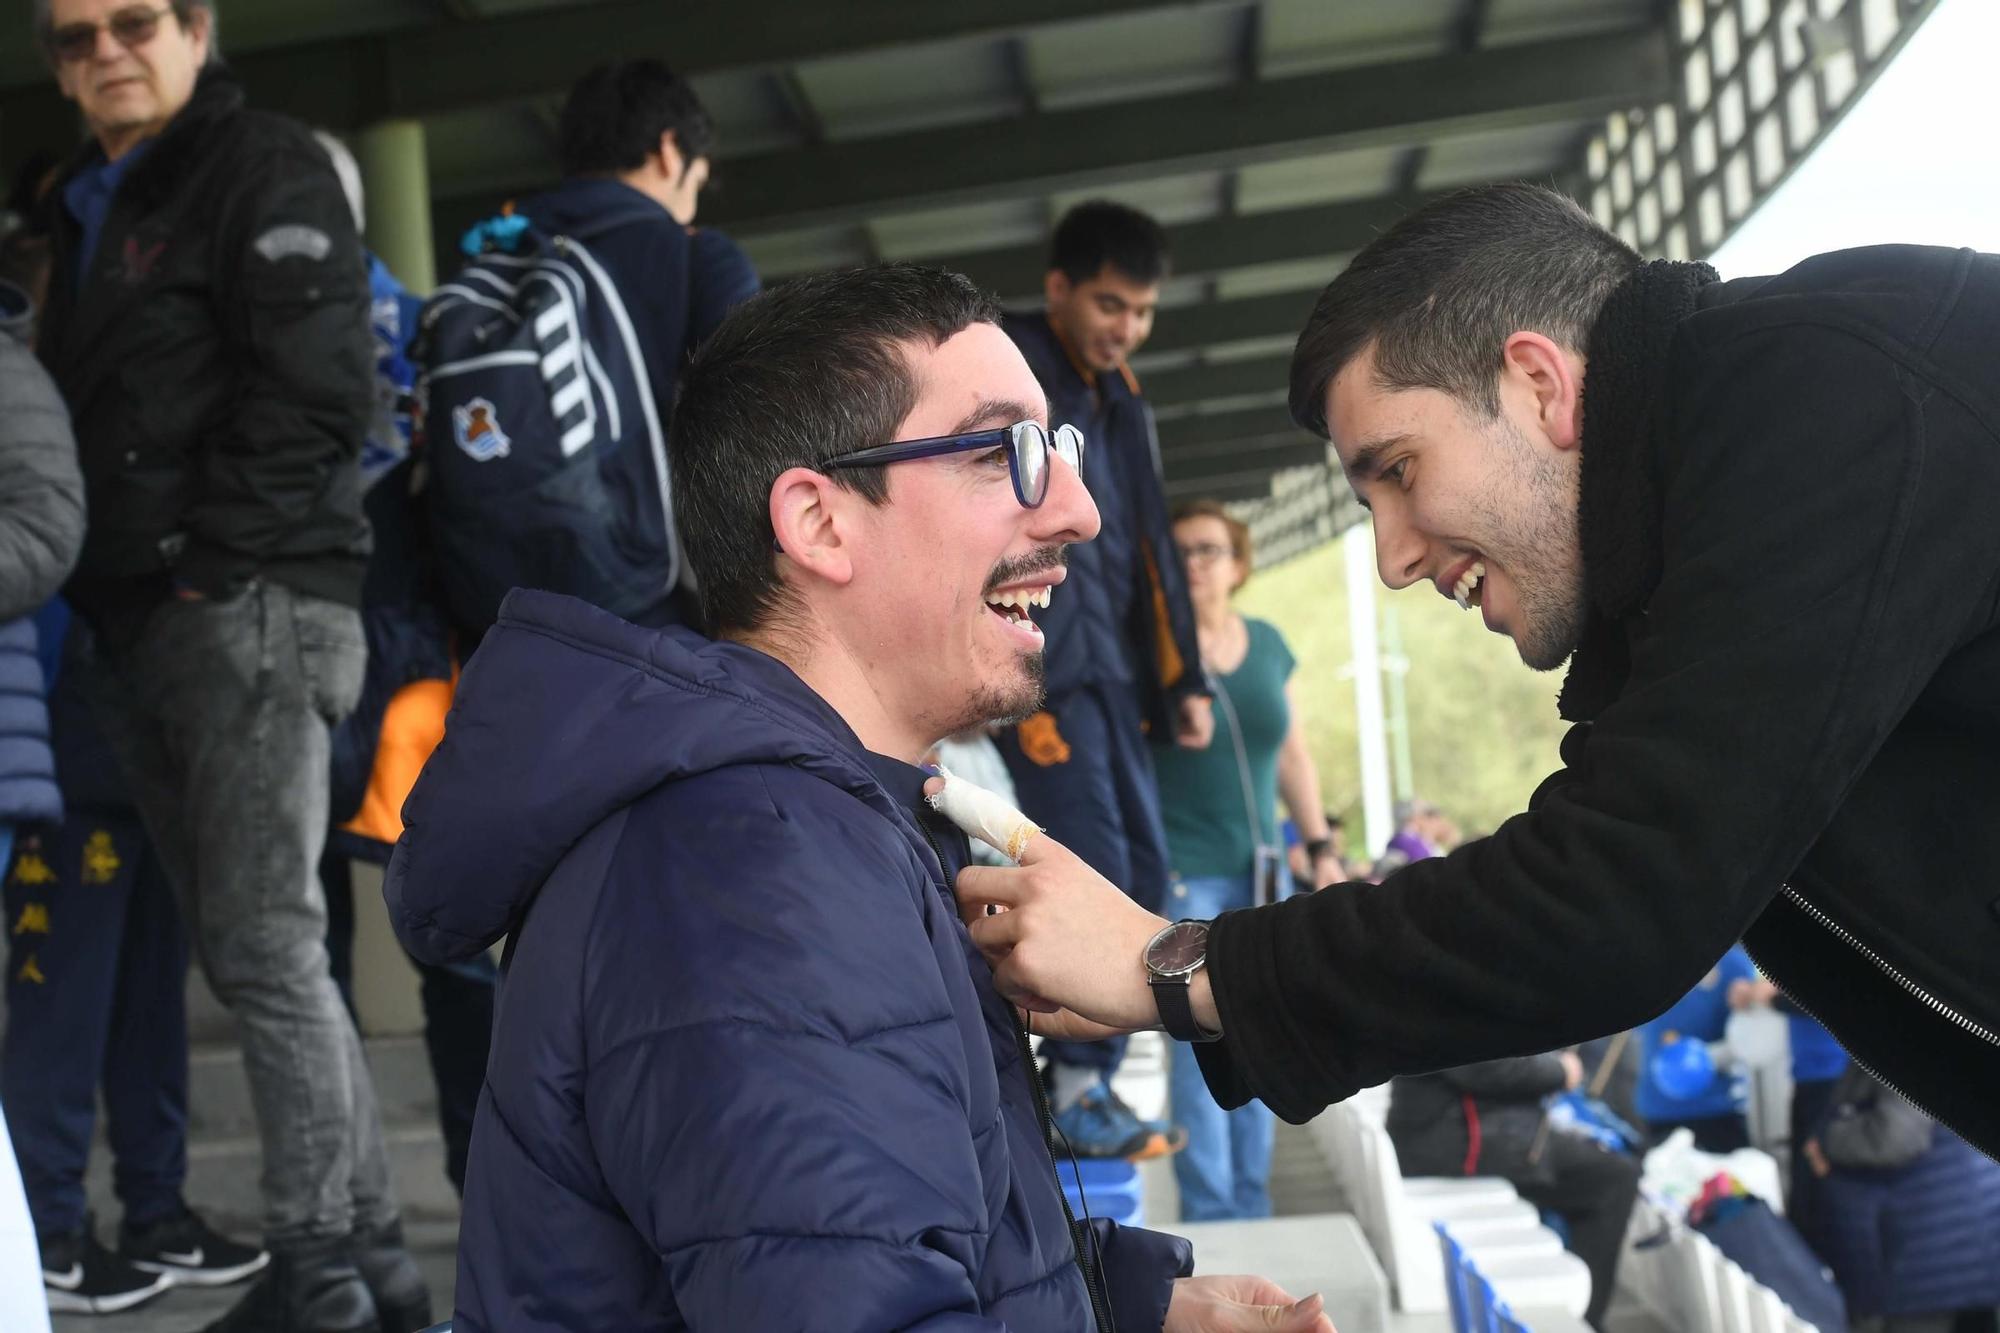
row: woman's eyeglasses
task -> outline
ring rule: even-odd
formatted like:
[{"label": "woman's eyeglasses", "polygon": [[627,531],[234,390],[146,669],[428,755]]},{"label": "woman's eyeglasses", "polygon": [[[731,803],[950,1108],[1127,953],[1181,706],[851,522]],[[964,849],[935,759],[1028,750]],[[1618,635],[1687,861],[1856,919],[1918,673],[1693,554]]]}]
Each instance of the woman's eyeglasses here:
[{"label": "woman's eyeglasses", "polygon": [[1201,543],[1192,545],[1179,545],[1177,549],[1183,561],[1189,564],[1207,566],[1233,554],[1231,546],[1213,543]]},{"label": "woman's eyeglasses", "polygon": [[849,467],[869,467],[954,453],[1004,448],[1007,452],[1015,493],[1020,504],[1029,509],[1040,507],[1047,495],[1051,473],[1050,457],[1052,453],[1080,472],[1085,442],[1081,431],[1066,423],[1052,432],[1033,421],[1022,421],[1011,426],[963,434],[889,443],[839,456],[822,465],[827,470]]}]

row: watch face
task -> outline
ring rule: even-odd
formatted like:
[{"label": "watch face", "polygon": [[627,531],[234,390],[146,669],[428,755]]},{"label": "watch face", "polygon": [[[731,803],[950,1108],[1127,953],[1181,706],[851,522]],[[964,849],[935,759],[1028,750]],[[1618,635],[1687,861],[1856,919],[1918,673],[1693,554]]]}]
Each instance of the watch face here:
[{"label": "watch face", "polygon": [[1146,961],[1150,970],[1159,975],[1168,976],[1182,975],[1198,969],[1205,960],[1209,924],[1197,921],[1181,921],[1172,925],[1158,935],[1147,950]]}]

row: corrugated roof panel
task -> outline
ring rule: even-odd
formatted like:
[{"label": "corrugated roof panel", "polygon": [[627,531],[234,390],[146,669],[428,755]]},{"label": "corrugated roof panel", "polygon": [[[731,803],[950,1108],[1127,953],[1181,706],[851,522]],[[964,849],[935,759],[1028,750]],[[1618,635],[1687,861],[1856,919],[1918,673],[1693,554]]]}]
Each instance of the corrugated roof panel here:
[{"label": "corrugated roof panel", "polygon": [[1418,181],[1421,190],[1437,190],[1484,181],[1517,178],[1530,179],[1545,178],[1574,164],[1581,143],[1593,126],[1581,123],[1478,133],[1437,140],[1430,145]]},{"label": "corrugated roof panel", "polygon": [[1245,213],[1366,198],[1392,190],[1403,151],[1398,148],[1375,148],[1305,156],[1246,166],[1238,172],[1237,208]]},{"label": "corrugated roof panel", "polygon": [[767,280],[803,273],[866,264],[872,259],[865,229],[854,226],[840,226],[802,231],[766,234],[743,238],[741,243],[762,276]]},{"label": "corrugated roof panel", "polygon": [[690,81],[715,123],[718,139],[718,169],[726,172],[727,159],[800,146],[805,139],[798,124],[788,112],[774,84],[775,76],[767,73],[740,71],[697,76]]},{"label": "corrugated roof panel", "polygon": [[1262,72],[1272,77],[1432,55],[1444,50],[1461,5],[1458,0],[1292,0],[1263,0],[1260,34]]},{"label": "corrugated roof panel", "polygon": [[1166,226],[1212,218],[1222,212],[1227,176],[1225,172],[1205,171],[1194,173],[1059,192],[1050,199],[1051,217],[1058,217],[1075,204],[1094,199],[1109,199],[1146,212]]},{"label": "corrugated roof panel", "polygon": [[1340,255],[1327,258],[1262,264],[1224,272],[1215,279],[1217,300],[1273,294],[1278,292],[1316,290],[1328,283],[1345,265],[1348,256]]},{"label": "corrugated roof panel", "polygon": [[1016,59],[1004,40],[975,40],[927,44],[802,63],[795,68],[797,76],[820,115],[830,139],[847,139],[998,118],[1020,112],[1025,100]]},{"label": "corrugated roof panel", "polygon": [[1021,199],[959,206],[873,219],[869,224],[880,253],[887,259],[920,259],[948,253],[960,253],[1033,243],[1048,235],[1049,215],[1046,201],[1036,196]]},{"label": "corrugated roof panel", "polygon": [[1238,80],[1249,10],[1248,6],[1159,11],[1029,32],[1023,39],[1027,69],[1040,104],[1049,108],[1081,106],[1199,88],[1223,86]]},{"label": "corrugated roof panel", "polygon": [[1492,0],[1481,45],[1490,47],[1641,26],[1651,21],[1656,5],[1649,0]]}]

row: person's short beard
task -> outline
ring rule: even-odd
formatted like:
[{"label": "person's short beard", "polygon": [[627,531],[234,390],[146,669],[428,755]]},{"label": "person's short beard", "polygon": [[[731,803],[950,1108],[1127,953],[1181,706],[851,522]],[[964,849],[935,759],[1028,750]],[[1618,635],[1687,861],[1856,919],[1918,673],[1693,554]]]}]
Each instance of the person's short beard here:
[{"label": "person's short beard", "polygon": [[1022,657],[1023,678],[1016,687],[984,689],[967,701],[961,720],[943,731],[946,736],[990,725],[1009,726],[1019,723],[1041,710],[1047,698],[1045,653],[1040,651]]},{"label": "person's short beard", "polygon": [[[939,734],[947,736],[986,725],[1013,725],[1039,712],[1046,700],[1046,666],[1044,649],[1022,655],[1022,677],[1009,686],[983,688],[968,699],[955,723]],[[1068,564],[1067,545],[1047,545],[1020,557],[1001,561],[989,575],[984,591],[989,594],[1000,587]]]},{"label": "person's short beard", "polygon": [[1502,415],[1485,426],[1490,445],[1502,455],[1505,479],[1489,491],[1482,504],[1484,524],[1489,532],[1507,534],[1507,541],[1483,548],[1506,570],[1518,601],[1512,633],[1522,662],[1536,671],[1555,670],[1565,663],[1580,641],[1586,608],[1580,549],[1578,502],[1579,470],[1537,452],[1514,424]]}]

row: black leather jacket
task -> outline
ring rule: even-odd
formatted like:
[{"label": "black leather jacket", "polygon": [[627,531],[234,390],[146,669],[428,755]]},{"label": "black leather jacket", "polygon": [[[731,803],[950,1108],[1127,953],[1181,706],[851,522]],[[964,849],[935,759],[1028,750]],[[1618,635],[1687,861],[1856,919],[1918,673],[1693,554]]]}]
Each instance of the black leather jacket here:
[{"label": "black leather jacket", "polygon": [[[120,184],[81,286],[75,258],[81,230],[63,204],[60,183],[48,199],[53,265],[38,349],[72,409],[91,523],[68,595],[110,645],[179,583],[221,597],[261,574],[323,598],[357,605],[368,546],[357,464],[375,393],[366,265],[349,206],[324,152],[304,128],[285,118],[244,108],[241,89],[225,70],[205,71],[189,103]],[[64,182],[98,158],[94,145],[69,166]]]}]

